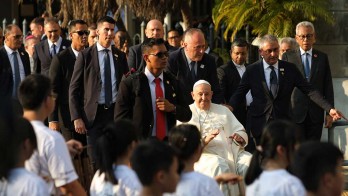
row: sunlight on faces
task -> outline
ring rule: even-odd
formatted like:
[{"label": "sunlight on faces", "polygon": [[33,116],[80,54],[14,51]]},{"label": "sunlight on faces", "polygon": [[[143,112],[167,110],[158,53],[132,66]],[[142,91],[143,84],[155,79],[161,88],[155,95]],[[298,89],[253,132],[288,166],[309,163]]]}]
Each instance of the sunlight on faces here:
[{"label": "sunlight on faces", "polygon": [[231,58],[235,63],[239,65],[243,65],[246,61],[248,54],[248,50],[246,46],[244,47],[234,46],[231,52]]},{"label": "sunlight on faces", "polygon": [[177,31],[170,31],[168,34],[167,40],[169,44],[170,45],[174,47],[180,47],[181,41],[181,37]]},{"label": "sunlight on faces", "polygon": [[156,70],[161,69],[163,70],[166,66],[167,62],[167,56],[164,56],[161,58],[157,56],[156,55],[156,54],[161,53],[167,53],[167,50],[164,44],[160,44],[162,45],[155,45],[144,54],[144,59],[146,63],[146,65],[149,70],[149,71],[153,73],[152,70]]},{"label": "sunlight on faces", "polygon": [[310,27],[300,26],[298,29],[297,35],[296,36],[296,40],[299,45],[303,50],[307,51],[311,49],[316,40],[315,35],[315,34],[314,30]]},{"label": "sunlight on faces", "polygon": [[281,42],[280,48],[279,59],[282,57],[283,53],[287,52],[287,51],[291,50],[291,45],[289,43],[283,42],[282,44]]},{"label": "sunlight on faces", "polygon": [[122,51],[127,53],[129,48],[129,46],[127,38],[127,33],[123,31],[118,31],[115,35],[114,40],[115,46]]},{"label": "sunlight on faces", "polygon": [[36,38],[41,39],[42,33],[42,29],[43,27],[34,23],[31,23],[30,26],[31,35],[35,36]]},{"label": "sunlight on faces", "polygon": [[34,52],[34,47],[38,42],[39,44],[39,40],[36,38],[32,38],[34,39],[30,39],[26,41],[25,49],[26,51],[29,55],[29,56],[33,56]]},{"label": "sunlight on faces", "polygon": [[47,37],[50,41],[54,43],[58,41],[59,38],[61,33],[61,29],[58,23],[53,22],[49,22],[51,23],[46,24],[44,30],[45,28],[45,33]]},{"label": "sunlight on faces", "polygon": [[191,94],[194,101],[197,107],[202,110],[209,110],[213,93],[211,90],[211,86],[207,84],[200,84],[196,86],[195,86],[192,93]]},{"label": "sunlight on faces", "polygon": [[90,31],[90,33],[88,37],[88,45],[91,46],[95,43],[97,42],[97,35],[96,30],[93,30],[89,29]]},{"label": "sunlight on faces", "polygon": [[87,46],[88,42],[88,35],[84,34],[81,37],[77,32],[83,31],[87,31],[88,29],[87,25],[85,24],[81,24],[77,23],[72,29],[72,33],[71,31],[70,35],[72,43],[73,46],[78,47],[78,48]]},{"label": "sunlight on faces", "polygon": [[270,65],[275,65],[273,64],[277,63],[279,55],[279,46],[278,42],[274,41],[266,41],[263,46],[263,47],[259,49],[259,52],[260,54],[266,62]]},{"label": "sunlight on faces", "polygon": [[152,20],[148,22],[145,30],[145,34],[147,38],[163,38],[164,36],[164,32],[163,27],[161,22],[157,20]]},{"label": "sunlight on faces", "polygon": [[98,40],[99,44],[106,48],[108,48],[111,44],[114,38],[114,31],[115,25],[111,23],[105,22],[101,23],[103,24],[98,24],[98,28],[96,32],[99,38]]},{"label": "sunlight on faces", "polygon": [[199,32],[194,32],[191,36],[187,35],[186,34],[185,39],[183,45],[184,46],[185,54],[189,57],[191,61],[199,61],[202,59],[205,52],[205,39],[203,34]]},{"label": "sunlight on faces", "polygon": [[10,32],[8,32],[5,36],[5,41],[7,46],[13,50],[16,50],[20,48],[23,41],[23,36],[22,32],[19,27],[15,26],[13,26]]}]

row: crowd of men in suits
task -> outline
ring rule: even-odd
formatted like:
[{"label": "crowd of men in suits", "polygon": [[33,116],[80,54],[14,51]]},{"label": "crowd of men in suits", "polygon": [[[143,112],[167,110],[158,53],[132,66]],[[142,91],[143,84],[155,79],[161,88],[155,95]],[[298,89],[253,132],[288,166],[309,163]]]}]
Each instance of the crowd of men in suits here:
[{"label": "crowd of men in suits", "polygon": [[[21,114],[21,107],[18,101],[17,90],[21,81],[32,72],[44,75],[51,79],[53,92],[56,96],[56,103],[54,111],[48,118],[48,127],[61,132],[66,139],[75,139],[90,147],[89,155],[93,158],[94,154],[93,148],[107,123],[119,119],[130,119],[137,125],[139,138],[144,139],[154,137],[165,140],[169,130],[175,125],[177,120],[185,122],[190,120],[191,112],[188,105],[193,103],[191,95],[193,84],[199,80],[205,80],[210,83],[213,93],[212,102],[224,105],[230,109],[244,126],[251,141],[259,144],[263,127],[274,119],[290,119],[303,127],[305,140],[320,140],[325,115],[325,126],[330,127],[332,122],[342,117],[341,113],[334,108],[334,97],[330,67],[327,55],[313,48],[316,36],[313,24],[309,22],[302,22],[297,25],[295,38],[299,46],[294,50],[289,50],[282,55],[282,60],[278,59],[280,47],[276,36],[266,35],[261,38],[259,48],[260,60],[248,65],[246,62],[249,46],[245,40],[237,39],[232,42],[230,52],[231,60],[222,66],[218,58],[206,53],[207,46],[204,33],[200,29],[192,28],[185,31],[183,35],[173,34],[167,42],[163,40],[164,32],[162,23],[157,20],[150,20],[147,24],[145,31],[146,38],[144,42],[128,48],[129,41],[123,33],[116,34],[120,41],[115,41],[115,20],[107,16],[98,19],[95,28],[89,28],[84,20],[74,20],[68,25],[70,41],[62,37],[58,21],[54,18],[34,19],[30,25],[32,34],[24,48],[22,44],[23,36],[21,29],[16,25],[8,25],[4,30],[4,46],[0,48],[0,95],[11,96],[17,112]],[[29,45],[30,39],[36,39],[38,43]],[[33,49],[29,57],[26,49]],[[181,38],[180,47],[176,41]],[[253,143],[248,150],[253,151]]]},{"label": "crowd of men in suits", "polygon": [[[290,118],[307,130],[306,138],[320,140],[322,125],[324,121],[322,108],[299,90],[309,82],[310,88],[319,92],[328,101],[330,108],[326,107],[326,127],[330,126],[332,119],[329,114],[334,105],[334,99],[331,73],[327,55],[311,47],[315,42],[315,30],[313,24],[307,21],[297,24],[295,39],[282,39],[281,45],[283,54],[282,60],[278,60],[279,48],[278,41],[269,36],[263,37],[259,51],[262,58],[251,66],[246,64],[249,47],[248,43],[242,39],[236,39],[232,42],[230,52],[231,60],[222,66],[217,64],[217,58],[209,54],[204,34],[201,30],[193,28],[189,29],[182,36],[182,30],[174,29],[168,32],[168,41],[164,42],[165,48],[169,55],[160,56],[168,62],[163,70],[175,78],[181,90],[173,93],[184,97],[189,105],[192,101],[190,94],[194,83],[202,78],[212,85],[214,103],[224,104],[232,110],[238,119],[245,127],[250,137],[258,138],[265,123],[274,118]],[[68,27],[70,40],[62,38],[59,24],[56,18],[35,18],[30,25],[31,35],[26,40],[25,48],[22,47],[22,33],[19,27],[15,25],[8,25],[4,30],[5,46],[1,48],[1,93],[12,96],[16,101],[16,90],[21,80],[31,73],[39,73],[50,77],[53,83],[53,90],[57,94],[56,109],[48,119],[49,127],[54,130],[60,130],[65,135],[71,135],[80,136],[88,131],[92,138],[97,137],[99,129],[103,127],[107,121],[116,118],[118,111],[114,108],[118,94],[122,94],[122,89],[118,93],[122,78],[126,75],[131,75],[135,72],[144,72],[147,65],[147,59],[142,50],[143,43],[128,48],[127,31],[114,32],[115,24],[111,18],[104,17],[106,21],[88,27],[87,23],[82,20],[73,20]],[[162,22],[156,20],[152,20],[147,23],[145,31],[146,38],[163,39],[164,33]],[[271,95],[269,77],[266,73],[271,72],[265,65],[279,65],[275,69],[277,80],[277,95]],[[111,66],[111,79],[104,76],[103,62],[102,48],[108,48],[108,56]],[[285,61],[295,64],[300,74],[296,75],[288,75],[292,69]],[[307,80],[293,90],[291,80],[299,81],[302,76]],[[104,93],[105,88],[111,88],[111,98],[110,103],[105,103],[104,98],[109,95]],[[140,121],[141,127],[153,127],[154,119],[148,119],[147,125]],[[262,67],[266,69],[251,71],[253,67]],[[256,91],[251,83],[256,83],[263,86],[256,86]],[[273,47],[264,49],[270,42]],[[115,36],[122,41],[112,41]],[[105,83],[111,81],[111,87]],[[250,72],[254,75],[244,75]],[[303,54],[310,55],[303,58]],[[101,120],[105,122],[98,125]],[[124,52],[129,53],[125,57]],[[101,110],[103,115],[99,116]],[[108,108],[103,110],[98,108]]]}]

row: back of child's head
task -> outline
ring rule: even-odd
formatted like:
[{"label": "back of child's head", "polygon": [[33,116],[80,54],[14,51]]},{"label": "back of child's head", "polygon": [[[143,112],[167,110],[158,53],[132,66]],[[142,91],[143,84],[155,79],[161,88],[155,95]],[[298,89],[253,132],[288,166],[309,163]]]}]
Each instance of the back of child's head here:
[{"label": "back of child's head", "polygon": [[137,141],[136,131],[134,125],[128,120],[119,120],[109,124],[104,128],[102,136],[99,137],[96,144],[96,164],[98,169],[99,167],[100,173],[105,173],[105,180],[117,184],[117,180],[113,174],[113,165],[117,160],[118,157],[123,156],[127,153],[130,146],[135,141]]},{"label": "back of child's head", "polygon": [[166,143],[154,139],[143,142],[136,147],[131,158],[131,165],[134,171],[136,172],[139,179],[143,186],[149,186],[153,184],[155,176],[159,171],[165,171],[169,173],[170,167],[174,164],[177,154],[173,148]]},{"label": "back of child's head", "polygon": [[[343,172],[341,171],[337,171],[337,166],[341,164],[343,160],[343,153],[334,144],[326,142],[313,141],[311,142],[307,142],[302,144],[296,152],[291,166],[291,171],[301,180],[307,191],[315,193],[319,190],[320,182],[325,174],[330,173],[335,176],[341,174],[337,174],[337,172]],[[342,189],[344,181],[342,176]]]},{"label": "back of child's head", "polygon": [[20,155],[23,144],[28,139],[33,150],[37,148],[37,142],[35,133],[33,128],[30,122],[22,117],[18,116],[14,116],[7,119],[8,121],[4,121],[3,122],[4,118],[0,118],[0,125],[1,147],[2,159],[0,166],[1,167],[0,172],[0,180],[2,177],[7,178],[10,170],[18,166],[18,161],[20,161]]},{"label": "back of child's head", "polygon": [[274,120],[265,126],[260,142],[260,144],[257,149],[254,153],[247,173],[245,179],[247,185],[251,184],[262,172],[261,165],[264,163],[262,162],[267,160],[276,158],[277,154],[277,146],[282,146],[286,151],[286,155],[289,162],[291,161],[293,153],[294,153],[295,145],[301,143],[301,132],[300,128],[296,124],[289,121],[283,120]]},{"label": "back of child's head", "polygon": [[21,83],[18,90],[18,97],[20,102],[22,106],[25,110],[34,110],[38,109],[47,97],[51,95],[51,89],[52,91],[51,83],[50,79],[47,77],[41,74],[34,74],[27,76]]},{"label": "back of child's head", "polygon": [[182,124],[172,128],[169,133],[169,143],[179,151],[179,156],[180,160],[186,160],[190,158],[201,144],[201,134],[198,129],[195,125],[186,124]]}]

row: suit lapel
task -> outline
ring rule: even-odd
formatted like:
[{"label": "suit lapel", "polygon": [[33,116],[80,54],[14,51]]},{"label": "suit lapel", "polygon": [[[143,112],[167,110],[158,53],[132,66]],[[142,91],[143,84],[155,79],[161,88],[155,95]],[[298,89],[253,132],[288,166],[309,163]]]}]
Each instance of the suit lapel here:
[{"label": "suit lapel", "polygon": [[48,45],[48,40],[45,40],[43,45],[42,48],[43,52],[49,60],[50,59],[52,58],[50,52],[49,43]]},{"label": "suit lapel", "polygon": [[117,78],[121,75],[120,74],[119,72],[120,72],[119,68],[118,70],[116,65],[118,64],[118,53],[117,55],[116,50],[113,46],[112,48],[112,56],[114,64],[115,74],[116,80],[120,80],[123,78]]},{"label": "suit lapel", "polygon": [[279,93],[280,95],[282,88],[283,90],[284,80],[285,68],[282,62],[283,61],[278,61],[278,69],[279,67],[278,74],[278,88],[276,98]]},{"label": "suit lapel", "polygon": [[24,52],[19,50],[18,50],[23,66],[25,72],[25,76],[28,76],[30,73],[30,62],[28,62],[28,58],[26,58],[26,56]]},{"label": "suit lapel", "polygon": [[173,101],[176,96],[176,95],[174,91],[173,87],[170,80],[169,81],[169,77],[164,73],[163,77],[164,81],[163,80],[164,84],[165,94],[165,100],[166,98],[169,102],[174,103]]},{"label": "suit lapel", "polygon": [[185,78],[190,78],[191,84],[188,84],[192,86],[193,86],[194,82],[195,82],[192,77],[190,73],[190,69],[186,56],[184,52],[184,49],[181,49],[181,53],[183,61],[182,60],[181,65],[183,65],[183,70],[181,70],[185,73],[181,74],[185,76]]},{"label": "suit lapel", "polygon": [[263,84],[261,84],[264,90],[266,95],[271,99],[273,99],[273,97],[271,95],[268,87],[267,84],[265,77],[265,71],[264,73],[263,62],[261,58],[259,65],[259,76],[260,74],[261,82]]},{"label": "suit lapel", "polygon": [[97,77],[101,80],[100,75],[100,70],[99,59],[98,52],[96,44],[93,45],[91,50],[92,50],[91,54],[93,55],[97,55],[93,57],[96,57],[94,58],[92,57],[93,62],[91,62],[91,63],[94,68],[96,72]]},{"label": "suit lapel", "polygon": [[151,114],[153,114],[152,107],[151,91],[149,86],[148,79],[144,73],[141,73],[140,78],[140,84],[141,84],[143,88],[140,89],[142,89],[142,93],[144,93],[144,96],[142,96],[143,101],[144,100],[146,108],[144,111],[152,111]]},{"label": "suit lapel", "polygon": [[318,70],[319,57],[317,52],[315,52],[317,51],[313,49],[312,52],[312,56],[310,76],[310,82],[312,79],[316,74]]}]

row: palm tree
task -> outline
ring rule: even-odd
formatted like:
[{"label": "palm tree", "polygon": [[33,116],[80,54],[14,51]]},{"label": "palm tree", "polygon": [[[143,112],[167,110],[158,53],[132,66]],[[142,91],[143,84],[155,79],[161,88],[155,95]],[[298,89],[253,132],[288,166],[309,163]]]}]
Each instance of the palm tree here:
[{"label": "palm tree", "polygon": [[218,28],[220,24],[226,24],[226,29],[224,33],[225,40],[231,30],[232,32],[231,41],[233,40],[239,30],[246,27],[248,25],[252,30],[252,34],[259,36],[267,34],[272,34],[280,37],[284,37],[293,35],[294,29],[296,24],[301,21],[306,20],[314,22],[320,18],[330,24],[334,24],[334,19],[332,13],[330,13],[328,9],[330,6],[330,0],[222,0],[217,3],[213,10],[213,19],[216,29]]}]

